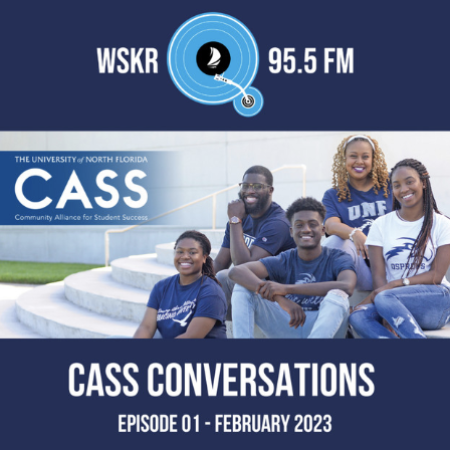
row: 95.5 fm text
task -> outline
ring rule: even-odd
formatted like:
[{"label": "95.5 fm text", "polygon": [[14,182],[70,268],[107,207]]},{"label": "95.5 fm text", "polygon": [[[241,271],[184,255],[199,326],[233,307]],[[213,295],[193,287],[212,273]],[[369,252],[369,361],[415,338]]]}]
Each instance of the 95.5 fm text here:
[{"label": "95.5 fm text", "polygon": [[291,74],[295,73],[300,74],[304,73],[309,74],[315,74],[318,70],[318,66],[323,67],[323,73],[354,74],[354,48],[324,48],[323,51],[315,48],[306,48],[302,51],[295,48],[281,48],[274,47],[269,50],[269,71],[273,74],[277,74],[282,73]]}]

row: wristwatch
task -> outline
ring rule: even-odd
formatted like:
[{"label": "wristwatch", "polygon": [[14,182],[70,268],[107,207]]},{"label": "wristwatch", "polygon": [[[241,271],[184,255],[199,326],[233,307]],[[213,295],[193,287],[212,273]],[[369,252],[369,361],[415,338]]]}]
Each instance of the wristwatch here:
[{"label": "wristwatch", "polygon": [[229,221],[231,225],[232,224],[235,224],[242,223],[242,220],[236,216],[232,216],[234,217],[231,217]]},{"label": "wristwatch", "polygon": [[410,284],[410,280],[407,278],[403,278],[402,282],[404,286],[409,286]]}]

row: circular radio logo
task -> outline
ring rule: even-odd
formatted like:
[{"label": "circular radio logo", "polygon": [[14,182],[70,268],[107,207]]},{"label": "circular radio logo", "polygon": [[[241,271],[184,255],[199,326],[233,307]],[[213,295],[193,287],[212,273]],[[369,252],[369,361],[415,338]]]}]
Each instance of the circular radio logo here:
[{"label": "circular radio logo", "polygon": [[232,102],[236,111],[243,116],[250,117],[259,113],[263,105],[263,97],[259,90],[251,86],[259,68],[259,54],[257,45],[253,36],[246,26],[234,17],[219,13],[205,13],[190,19],[180,26],[173,36],[169,45],[167,56],[168,67],[171,78],[177,88],[187,97],[197,102],[207,105],[216,105]]}]

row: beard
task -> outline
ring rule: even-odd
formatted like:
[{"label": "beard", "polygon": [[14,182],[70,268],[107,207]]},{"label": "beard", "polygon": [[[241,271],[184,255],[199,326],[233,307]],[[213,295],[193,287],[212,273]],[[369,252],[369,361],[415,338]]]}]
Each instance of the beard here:
[{"label": "beard", "polygon": [[270,202],[270,193],[268,192],[265,194],[259,194],[257,195],[258,199],[257,202],[251,205],[248,205],[245,201],[240,191],[238,194],[239,199],[243,200],[244,202],[245,210],[247,215],[251,215],[258,214],[265,210],[269,204]]}]

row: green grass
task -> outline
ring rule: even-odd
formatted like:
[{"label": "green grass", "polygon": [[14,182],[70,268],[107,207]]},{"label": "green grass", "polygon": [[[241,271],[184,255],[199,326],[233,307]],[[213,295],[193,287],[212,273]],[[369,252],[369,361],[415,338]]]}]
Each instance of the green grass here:
[{"label": "green grass", "polygon": [[96,265],[69,263],[39,263],[29,262],[7,261],[0,261],[0,282],[31,284],[44,284],[63,280],[66,277],[71,274],[102,266]]}]

